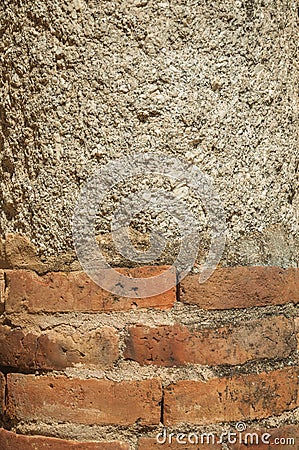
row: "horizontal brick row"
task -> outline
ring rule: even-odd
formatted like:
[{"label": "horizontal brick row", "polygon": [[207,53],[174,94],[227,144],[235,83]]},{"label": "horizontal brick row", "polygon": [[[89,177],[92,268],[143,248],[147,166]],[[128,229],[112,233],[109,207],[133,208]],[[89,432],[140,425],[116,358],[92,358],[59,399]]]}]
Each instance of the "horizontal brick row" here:
[{"label": "horizontal brick row", "polygon": [[161,366],[178,366],[190,363],[194,364],[213,365],[228,364],[232,365],[241,364],[247,361],[265,358],[281,358],[286,357],[292,352],[296,350],[297,343],[294,328],[294,321],[283,316],[254,320],[237,325],[230,325],[214,329],[207,329],[201,330],[180,325],[148,327],[144,326],[134,326],[129,329],[129,335],[126,342],[125,357],[136,361],[142,364],[153,364]]},{"label": "horizontal brick row", "polygon": [[[159,379],[115,382],[103,379],[71,379],[64,376],[40,376],[17,374],[7,374],[6,415],[11,420],[54,422],[59,421],[90,425],[110,425],[115,424],[127,426],[137,423],[144,426],[154,426],[160,423],[162,399],[162,386]],[[290,367],[266,373],[241,375],[222,378],[214,378],[207,381],[184,380],[171,384],[164,388],[164,404],[163,409],[164,425],[169,426],[179,425],[185,423],[200,425],[232,421],[260,419],[282,414],[299,406],[298,395],[298,369]],[[5,383],[3,382],[3,397]]]},{"label": "horizontal brick row", "polygon": [[[293,319],[281,316],[253,320],[235,325],[231,325],[215,328],[201,329],[196,326],[189,327],[178,324],[171,326],[162,326],[149,327],[141,325],[134,326],[129,328],[125,344],[124,358],[136,361],[142,365],[150,364],[169,367],[189,364],[214,365],[228,364],[233,365],[243,364],[248,361],[263,359],[286,358],[297,349],[297,338]],[[111,368],[120,356],[119,343],[119,337],[116,329],[108,326],[99,327],[94,331],[82,333],[78,330],[60,331],[51,330],[38,334],[20,328],[16,328],[5,325],[0,325],[0,360],[3,367],[15,368],[24,371],[41,369],[50,370],[61,370],[79,364],[83,364],[87,367],[92,366],[102,369]]]},{"label": "horizontal brick row", "polygon": [[[117,296],[103,289],[93,282],[83,271],[77,272],[54,272],[41,276],[38,275],[34,272],[23,270],[9,270],[5,271],[5,275],[7,286],[5,297],[5,310],[8,312],[14,312],[27,311],[32,313],[47,312],[54,312],[85,311],[92,312],[103,311],[105,312],[127,310],[138,308],[148,308],[152,307],[156,308],[165,309],[170,308],[174,303],[176,299],[176,275],[175,268],[171,268],[169,274],[169,283],[173,286],[169,290],[153,297],[141,298],[135,297],[131,299]],[[153,277],[158,275],[165,271],[169,267],[163,266],[151,266],[129,269],[119,268],[118,271],[128,277],[144,278]]]},{"label": "horizontal brick row", "polygon": [[292,268],[286,269],[275,267],[269,267],[260,266],[256,267],[230,267],[217,269],[205,283],[199,284],[199,275],[188,275],[181,283],[180,301],[189,304],[193,304],[205,309],[219,309],[246,308],[257,306],[278,305],[285,304],[291,302],[297,304],[299,301],[299,269]]},{"label": "horizontal brick row", "polygon": [[10,419],[42,421],[49,423],[56,421],[67,421],[79,424],[90,424],[107,425],[115,424],[127,426],[136,423],[143,425],[158,425],[160,420],[160,405],[162,397],[161,382],[157,379],[138,381],[129,381],[115,382],[103,379],[72,379],[62,376],[40,376],[16,374],[7,374],[7,415]]},{"label": "horizontal brick row", "polygon": [[[169,281],[173,287],[167,291],[155,296],[141,299],[136,296],[131,299],[117,296],[100,288],[83,272],[54,272],[41,276],[32,271],[22,270],[5,270],[5,276],[7,287],[4,296],[6,312],[13,312],[27,311],[32,313],[82,311],[94,312],[101,311],[105,312],[127,310],[138,308],[152,308],[166,309],[171,308],[176,300],[176,277],[175,268],[170,268]],[[299,269],[292,268],[284,269],[277,267],[231,267],[217,269],[211,277],[203,284],[199,284],[197,275],[188,275],[180,284],[180,301],[189,304],[193,304],[205,309],[221,309],[246,308],[255,306],[278,305],[290,302],[297,304],[299,300]],[[129,277],[145,278],[158,275],[166,270],[166,266],[151,266],[129,269],[116,269]]]},{"label": "horizontal brick row", "polygon": [[[182,449],[185,442],[191,442],[190,447],[194,448],[194,443],[198,440],[201,450],[222,450],[222,444],[218,441],[226,441],[230,438],[229,447],[232,450],[246,450],[249,448],[253,450],[271,450],[274,445],[276,449],[293,450],[298,447],[299,435],[299,425],[287,425],[272,429],[256,429],[252,428],[239,432],[236,430],[231,430],[231,434],[229,438],[220,434],[204,433],[200,434],[178,433],[170,437],[170,432],[166,433],[164,431],[156,438],[140,438],[138,442],[138,450],[154,450],[160,448],[167,450],[177,450]],[[103,442],[79,442],[68,440],[38,436],[27,436],[0,429],[0,446],[1,450],[15,450],[19,449],[26,450],[123,450],[129,450],[129,444],[119,441]]]},{"label": "horizontal brick row", "polygon": [[79,442],[68,440],[38,436],[27,436],[14,433],[0,428],[0,446],[1,450],[16,450],[20,449],[25,450],[129,450],[129,444],[117,441],[105,442]]},{"label": "horizontal brick row", "polygon": [[292,368],[288,368],[266,373],[233,376],[228,378],[212,379],[206,382],[187,380],[180,381],[167,387],[164,396],[164,425],[177,425],[183,423],[188,423],[202,425],[219,422],[258,419],[281,414],[285,411],[293,409],[299,406],[298,395],[298,369]]},{"label": "horizontal brick row", "polygon": [[99,368],[107,368],[112,366],[119,356],[118,335],[113,327],[102,327],[95,331],[83,334],[79,330],[75,332],[56,332],[53,330],[38,335],[21,329],[11,328],[8,326],[0,326],[0,357],[1,365],[22,370],[38,369],[61,370],[79,363],[87,365],[95,365]]},{"label": "horizontal brick row", "polygon": [[275,429],[271,428],[269,429],[249,428],[239,432],[235,429],[230,429],[230,435],[224,433],[198,433],[178,432],[171,435],[171,431],[164,430],[157,434],[156,438],[149,438],[145,437],[139,439],[138,450],[155,450],[159,449],[168,450],[182,450],[195,448],[193,450],[223,450],[222,443],[226,442],[230,450],[273,450],[274,447],[278,450],[294,450],[298,448],[299,442],[299,425],[286,425]]},{"label": "horizontal brick row", "polygon": [[[222,450],[222,445],[221,441],[227,442],[229,438],[229,448],[232,450],[246,450],[249,448],[253,450],[270,450],[273,448],[288,450],[293,450],[298,447],[299,437],[299,425],[287,425],[272,429],[262,429],[252,428],[239,432],[235,429],[231,430],[230,436],[223,436],[219,433],[194,434],[190,433],[175,433],[171,435],[163,430],[157,438],[150,438],[144,437],[139,439],[138,444],[138,450],[154,450],[160,448],[167,450],[177,450],[187,448],[185,443],[191,442],[188,448],[199,448],[202,450]],[[71,440],[60,439],[41,436],[27,436],[8,431],[0,427],[0,446],[1,450],[69,450],[129,450],[129,444],[120,441],[100,442],[79,442]],[[199,442],[199,447],[195,446],[195,442]]]}]

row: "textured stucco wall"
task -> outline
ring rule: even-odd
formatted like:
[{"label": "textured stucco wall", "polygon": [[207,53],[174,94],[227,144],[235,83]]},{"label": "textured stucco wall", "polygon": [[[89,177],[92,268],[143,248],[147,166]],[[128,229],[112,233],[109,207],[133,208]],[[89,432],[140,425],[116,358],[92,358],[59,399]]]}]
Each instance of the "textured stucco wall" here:
[{"label": "textured stucco wall", "polygon": [[[82,1],[1,1],[1,61],[2,81],[0,180],[1,213],[0,230],[3,238],[9,233],[21,233],[29,238],[43,261],[67,258],[72,259],[73,249],[70,221],[79,189],[94,170],[119,157],[139,151],[160,151],[166,154],[185,157],[214,179],[227,215],[228,239],[222,264],[267,264],[297,267],[299,250],[298,229],[299,220],[297,82],[298,76],[296,54],[298,27],[297,2],[292,0],[198,1]],[[109,234],[111,217],[120,199],[146,185],[152,187],[161,185],[159,179],[145,179],[143,185],[137,180],[130,180],[110,195],[100,212],[97,230],[113,263],[121,264],[123,260],[112,251]],[[145,239],[137,233],[148,231],[151,219],[169,234],[169,247],[162,259],[171,261],[178,237],[174,222],[164,212],[154,219],[148,211],[138,217],[134,226],[136,239]],[[201,203],[183,186],[165,184],[183,197],[201,222],[203,247],[198,254],[202,257],[208,244],[208,225]]]}]

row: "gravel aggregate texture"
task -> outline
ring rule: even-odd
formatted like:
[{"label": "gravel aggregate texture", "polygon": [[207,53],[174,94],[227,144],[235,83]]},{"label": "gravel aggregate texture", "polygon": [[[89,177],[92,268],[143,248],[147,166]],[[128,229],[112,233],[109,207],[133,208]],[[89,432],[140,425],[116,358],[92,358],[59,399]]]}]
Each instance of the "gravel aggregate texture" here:
[{"label": "gravel aggregate texture", "polygon": [[[38,257],[45,261],[64,255],[67,260],[75,258],[71,227],[72,214],[82,186],[94,171],[115,159],[138,152],[159,152],[189,161],[213,179],[225,211],[227,223],[227,243],[221,265],[259,265],[298,266],[299,245],[298,108],[298,3],[294,0],[202,0],[177,0],[173,1],[129,0],[122,1],[60,0],[31,1],[3,0],[0,7],[1,51],[0,232],[3,239],[10,233],[25,235],[36,249]],[[153,190],[162,187],[178,196],[197,219],[201,238],[198,260],[199,265],[209,246],[209,222],[204,206],[188,185],[148,174],[132,179],[128,166],[128,179],[113,188],[99,209],[96,232],[111,264],[131,264],[115,252],[111,238],[111,220],[120,201],[145,189]],[[148,245],[147,237],[153,223],[166,233],[168,244],[157,263],[172,261],[179,244],[179,230],[167,211],[154,212],[146,210],[138,213],[130,225],[133,241],[141,250]]]}]

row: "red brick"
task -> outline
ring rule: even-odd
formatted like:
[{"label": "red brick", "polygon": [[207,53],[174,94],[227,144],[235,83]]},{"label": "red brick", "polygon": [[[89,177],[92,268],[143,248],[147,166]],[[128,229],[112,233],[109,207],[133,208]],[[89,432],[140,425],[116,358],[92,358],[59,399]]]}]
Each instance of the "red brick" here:
[{"label": "red brick", "polygon": [[20,449],[25,450],[129,450],[129,445],[125,443],[117,441],[105,442],[78,442],[71,440],[67,440],[38,436],[28,436],[17,434],[0,428],[0,446],[1,450],[16,450]]},{"label": "red brick", "polygon": [[[6,300],[6,311],[11,312],[27,311],[30,312],[53,312],[86,311],[91,312],[128,310],[136,308],[147,308],[151,307],[163,309],[171,308],[175,302],[176,296],[176,275],[175,268],[171,268],[171,272],[169,276],[173,287],[169,290],[153,297],[131,299],[123,297],[119,297],[101,288],[92,281],[84,272],[55,272],[49,273],[43,276],[38,275],[34,272],[23,270],[6,270],[7,287]],[[151,266],[131,269],[117,269],[119,272],[132,277],[146,278],[158,275],[168,268],[164,266],[160,267]]]},{"label": "red brick", "polygon": [[257,306],[276,305],[292,302],[296,304],[299,302],[299,268],[284,269],[277,267],[231,267],[217,269],[210,278],[204,284],[198,284],[199,275],[188,275],[181,283],[181,290],[180,301],[190,304],[195,304],[204,309],[221,309],[244,308]]},{"label": "red brick", "polygon": [[71,379],[64,377],[24,375],[20,374],[7,374],[8,397],[7,415],[11,418],[22,420],[41,420],[46,422],[59,421],[68,421],[81,424],[94,424],[107,425],[111,424],[130,425],[136,422],[142,425],[159,425],[160,413],[160,405],[162,395],[161,384],[158,379],[154,379],[139,381],[129,381],[115,382],[103,379]]},{"label": "red brick", "polygon": [[129,328],[129,336],[126,342],[125,357],[136,361],[142,364],[153,364],[163,366],[179,366],[187,363],[209,365],[228,364],[233,365],[242,364],[247,361],[265,358],[277,358],[287,357],[291,352],[296,350],[296,340],[294,332],[294,323],[292,319],[288,319],[283,316],[275,317],[250,321],[236,326],[232,325],[215,329],[208,329],[198,330],[179,325],[153,327],[137,326]]},{"label": "red brick", "polygon": [[6,366],[16,368],[23,370],[34,369],[50,369],[59,370],[81,363],[86,366],[91,365],[95,365],[100,368],[106,368],[112,366],[119,356],[118,340],[118,336],[115,330],[110,327],[99,328],[97,331],[88,333],[82,335],[78,332],[69,334],[52,331],[39,335],[19,329],[11,328],[8,326],[0,326],[0,359],[2,366]]},{"label": "red brick", "polygon": [[165,389],[164,406],[164,415],[165,425],[175,425],[183,422],[202,425],[213,423],[266,418],[273,415],[278,415],[299,405],[298,396],[298,370],[294,368],[289,368],[266,373],[234,376],[229,378],[215,378],[206,382],[186,380],[172,384]]},{"label": "red brick", "polygon": [[[194,444],[195,436],[190,435],[191,444],[183,444],[179,441],[188,442],[188,431],[184,431],[183,435],[178,429],[172,436],[170,430],[166,431],[167,440],[163,445],[163,436],[160,435],[160,443],[158,443],[156,438],[140,438],[138,444],[138,450],[154,450],[159,448],[165,450],[177,450],[181,449],[185,450],[193,448],[196,450],[219,450],[223,448],[221,442],[227,442],[230,450],[272,450],[273,448],[289,450],[293,450],[298,447],[299,437],[299,425],[288,425],[273,429],[266,429],[252,428],[239,432],[234,427],[230,431],[230,440],[228,443],[228,435],[221,436],[222,432],[215,433],[201,432],[196,432],[198,440],[198,445]],[[274,441],[277,439],[287,439],[292,437],[296,443],[284,441]],[[179,442],[176,441],[179,434],[178,438]]]},{"label": "red brick", "polygon": [[4,412],[5,408],[5,393],[6,381],[4,376],[0,371],[0,414],[1,416]]}]

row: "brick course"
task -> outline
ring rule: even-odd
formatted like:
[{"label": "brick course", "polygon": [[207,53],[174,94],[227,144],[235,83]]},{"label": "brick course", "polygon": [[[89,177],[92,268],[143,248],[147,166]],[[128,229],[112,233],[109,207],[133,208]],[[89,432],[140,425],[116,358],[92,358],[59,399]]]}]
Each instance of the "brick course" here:
[{"label": "brick course", "polygon": [[229,378],[217,378],[204,382],[200,381],[184,380],[170,385],[165,389],[164,404],[164,413],[165,425],[177,425],[181,423],[204,425],[220,422],[256,419],[260,419],[281,414],[285,411],[293,409],[299,406],[298,395],[298,370],[293,367],[266,373],[234,376]]},{"label": "brick course", "polygon": [[95,331],[81,335],[79,332],[70,334],[51,331],[38,335],[30,332],[26,332],[21,329],[10,328],[9,326],[0,326],[0,358],[2,366],[6,366],[23,370],[38,369],[60,370],[74,365],[78,363],[88,365],[95,365],[99,368],[104,368],[111,367],[117,359],[119,355],[118,343],[119,339],[115,329],[111,327],[102,327]]},{"label": "brick course", "polygon": [[295,350],[297,344],[294,329],[294,323],[292,319],[288,319],[283,316],[249,321],[245,323],[212,329],[199,330],[180,325],[152,327],[136,326],[130,328],[126,344],[125,357],[136,361],[142,364],[154,364],[164,366],[178,366],[190,363],[207,365],[228,364],[232,365],[241,364],[249,360],[265,358],[279,358],[286,357]]},{"label": "brick course", "polygon": [[[112,311],[128,310],[138,308],[155,308],[166,309],[172,307],[176,299],[176,276],[175,269],[172,267],[169,277],[173,287],[169,290],[153,297],[149,297],[142,299],[136,297],[132,299],[117,296],[104,290],[97,285],[83,272],[72,272],[68,273],[58,272],[49,273],[43,276],[39,276],[35,272],[23,270],[9,270],[5,271],[6,278],[8,286],[6,298],[6,311],[10,312],[27,311],[31,313],[44,312],[54,312],[85,311],[92,312],[103,311],[107,312]],[[167,266],[160,267],[151,266],[131,269],[127,269],[121,268],[116,270],[128,276],[146,278],[158,275],[168,268]]]},{"label": "brick course", "polygon": [[80,424],[93,425],[91,424],[106,425],[114,424],[123,425],[131,425],[137,422],[143,425],[158,425],[160,420],[160,404],[162,397],[161,382],[157,379],[150,379],[142,381],[127,381],[117,382],[101,379],[71,379],[61,376],[40,376],[17,374],[12,373],[7,375],[8,395],[8,401],[7,414],[9,418],[21,420],[41,420],[46,422],[59,421],[68,421]]},{"label": "brick course", "polygon": [[201,284],[198,283],[198,275],[188,275],[181,283],[181,293],[180,300],[185,303],[197,305],[204,309],[220,309],[247,308],[257,306],[278,305],[290,302],[297,304],[299,301],[299,270],[294,268],[284,269],[277,267],[229,267],[217,269],[205,283]]}]

